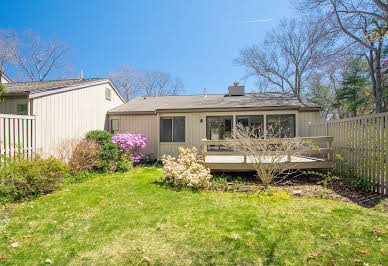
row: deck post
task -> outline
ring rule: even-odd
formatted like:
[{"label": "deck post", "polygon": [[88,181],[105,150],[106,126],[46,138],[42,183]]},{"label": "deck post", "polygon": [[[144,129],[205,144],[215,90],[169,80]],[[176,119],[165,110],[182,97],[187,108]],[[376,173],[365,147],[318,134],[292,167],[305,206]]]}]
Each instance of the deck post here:
[{"label": "deck post", "polygon": [[328,160],[330,161],[334,160],[334,155],[332,151],[333,147],[333,139],[329,139],[331,140],[328,140],[328,147],[329,151],[328,156]]},{"label": "deck post", "polygon": [[207,148],[206,139],[202,139],[201,144],[202,142],[202,156],[204,161],[205,161],[206,151],[207,153]]}]

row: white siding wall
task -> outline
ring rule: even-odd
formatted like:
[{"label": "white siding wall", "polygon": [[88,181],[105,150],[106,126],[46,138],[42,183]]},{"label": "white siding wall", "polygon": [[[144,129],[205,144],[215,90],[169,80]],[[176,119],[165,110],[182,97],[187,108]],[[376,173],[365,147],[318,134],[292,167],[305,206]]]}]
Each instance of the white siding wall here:
[{"label": "white siding wall", "polygon": [[27,98],[25,97],[21,97],[19,98],[6,98],[5,97],[4,102],[0,103],[0,113],[5,114],[13,114],[17,115],[17,105],[20,104],[27,104],[28,102]]},{"label": "white siding wall", "polygon": [[[55,155],[60,144],[67,140],[82,138],[87,131],[100,129],[99,130],[108,129],[108,123],[106,114],[108,110],[113,108],[123,103],[117,94],[113,90],[109,83],[84,88],[55,94],[33,99],[32,101],[33,115],[37,116],[37,150],[45,155],[51,154]],[[110,101],[105,99],[105,89],[109,87],[112,91],[112,97]]]},{"label": "white siding wall", "polygon": [[1,78],[0,83],[10,83],[10,82],[6,77],[2,75]]}]

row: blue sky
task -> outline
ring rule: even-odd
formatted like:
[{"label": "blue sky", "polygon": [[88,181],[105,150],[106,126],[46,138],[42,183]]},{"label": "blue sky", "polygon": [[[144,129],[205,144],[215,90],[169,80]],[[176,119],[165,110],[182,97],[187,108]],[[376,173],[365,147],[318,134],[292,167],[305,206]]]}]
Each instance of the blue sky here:
[{"label": "blue sky", "polygon": [[[82,68],[86,77],[104,77],[124,63],[140,70],[159,70],[180,77],[184,82],[186,94],[201,93],[205,86],[209,93],[225,93],[228,85],[235,81],[245,82],[249,91],[256,90],[254,80],[243,81],[244,69],[233,64],[233,59],[239,55],[240,49],[263,40],[266,31],[270,30],[284,17],[290,17],[296,15],[287,0],[268,1],[263,0],[151,0],[72,1],[29,1],[7,0],[2,3],[1,28],[13,29],[19,32],[29,29],[45,38],[55,38],[68,44],[73,50],[70,59],[76,76]],[[271,21],[251,23],[245,22],[260,19],[272,19]]]}]

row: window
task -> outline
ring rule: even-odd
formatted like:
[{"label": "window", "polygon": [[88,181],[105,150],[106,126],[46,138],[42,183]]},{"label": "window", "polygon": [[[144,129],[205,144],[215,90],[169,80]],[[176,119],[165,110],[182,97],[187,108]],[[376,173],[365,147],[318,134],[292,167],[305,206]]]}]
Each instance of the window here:
[{"label": "window", "polygon": [[230,137],[231,136],[232,126],[233,117],[231,116],[216,116],[212,117],[206,117],[206,136],[208,140],[222,140]]},{"label": "window", "polygon": [[18,104],[17,107],[17,114],[20,115],[27,115],[28,113],[27,108],[27,104]]},{"label": "window", "polygon": [[111,122],[111,133],[115,135],[115,134],[119,133],[119,120],[117,119],[112,119]]},{"label": "window", "polygon": [[295,137],[296,133],[295,128],[295,115],[293,114],[283,114],[281,115],[267,115],[267,129],[271,134],[271,130],[274,134],[279,134],[280,137]]},{"label": "window", "polygon": [[160,118],[160,142],[185,142],[185,117],[183,116],[178,116],[176,117]]},{"label": "window", "polygon": [[238,115],[240,116],[236,116],[236,123],[240,123],[245,127],[250,127],[251,129],[255,129],[255,134],[258,135],[259,131],[260,130],[258,129],[263,127],[263,115],[244,115],[246,116]]},{"label": "window", "polygon": [[105,94],[106,100],[109,100],[110,102],[111,98],[111,90],[108,88],[105,89]]},{"label": "window", "polygon": [[[223,140],[231,137],[233,118],[232,116],[213,116],[209,117],[206,117],[206,136],[208,140]],[[209,145],[208,148],[209,151],[214,150],[227,150],[227,148],[221,145]]]}]

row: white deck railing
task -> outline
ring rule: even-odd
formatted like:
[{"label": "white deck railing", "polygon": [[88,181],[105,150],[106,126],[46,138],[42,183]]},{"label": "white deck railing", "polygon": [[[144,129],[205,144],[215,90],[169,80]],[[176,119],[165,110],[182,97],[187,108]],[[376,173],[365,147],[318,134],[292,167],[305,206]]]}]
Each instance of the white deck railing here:
[{"label": "white deck railing", "polygon": [[[294,152],[287,151],[281,152],[276,151],[273,153],[279,156],[284,155],[284,163],[295,163],[295,156],[314,156],[318,155],[323,156],[327,156],[324,160],[320,160],[314,161],[315,165],[311,164],[309,165],[313,168],[319,168],[321,162],[322,168],[332,165],[332,161],[334,160],[334,149],[332,148],[333,142],[333,137],[327,136],[319,136],[317,137],[301,137],[302,141],[307,144],[308,143],[314,143],[315,145],[319,144],[324,143],[324,148],[315,149],[310,145],[306,145],[303,150],[299,150]],[[249,164],[249,157],[239,152],[229,151],[219,151],[209,150],[208,147],[210,145],[225,145],[227,140],[211,140],[203,139],[201,141],[202,155],[206,163],[207,156],[220,156],[220,158],[223,156],[238,156],[243,157],[243,161],[238,163],[241,164],[241,169],[244,169],[244,164]],[[257,139],[256,142],[264,142],[269,145],[274,144],[278,144],[281,142],[288,140],[285,138],[281,138],[277,139],[273,139],[269,141],[268,139],[264,140]],[[302,168],[307,165],[305,161],[300,160],[300,167]],[[271,156],[271,152],[263,151],[263,156]],[[295,168],[299,167],[296,164],[294,167]],[[260,156],[259,152],[256,156]],[[251,166],[246,167],[251,169]]]}]

